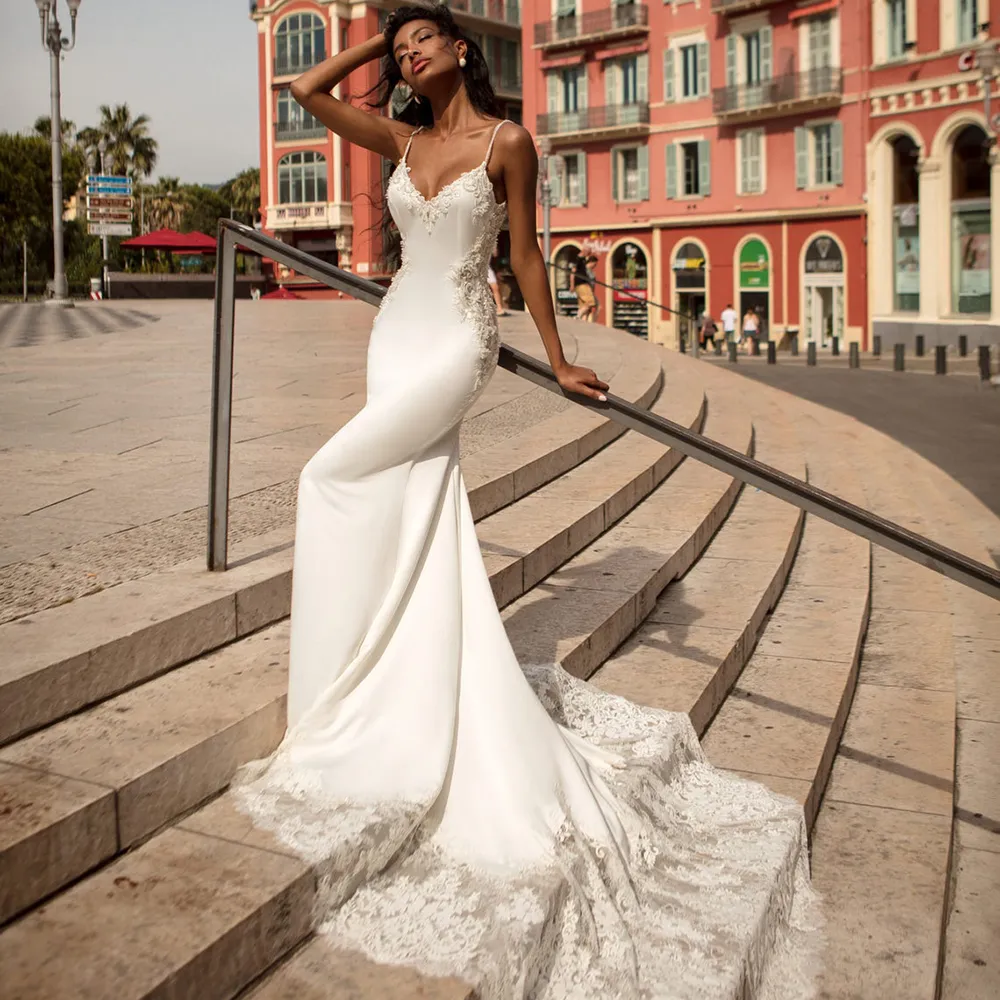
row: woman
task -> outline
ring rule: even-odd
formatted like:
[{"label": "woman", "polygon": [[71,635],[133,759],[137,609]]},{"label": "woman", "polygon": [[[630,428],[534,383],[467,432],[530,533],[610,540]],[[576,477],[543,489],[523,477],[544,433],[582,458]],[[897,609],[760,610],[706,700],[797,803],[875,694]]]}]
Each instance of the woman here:
[{"label": "woman", "polygon": [[759,319],[753,306],[750,306],[744,316],[743,323],[743,340],[745,344],[745,349],[747,353],[752,353],[758,341],[759,329]]},{"label": "woman", "polygon": [[716,339],[718,327],[716,322],[710,313],[706,312],[702,317],[700,335],[701,346],[706,350],[710,342],[713,350],[716,348]]},{"label": "woman", "polygon": [[[390,13],[383,33],[322,63],[292,84],[294,98],[338,135],[396,162],[386,199],[402,236],[402,263],[374,321],[368,355],[366,405],[303,469],[299,488],[292,607],[287,734],[276,754],[243,770],[236,791],[243,810],[312,863],[319,885],[318,926],[337,946],[437,974],[455,974],[475,984],[484,999],[673,996],[682,981],[713,994],[732,972],[724,957],[735,926],[747,929],[752,956],[786,932],[792,899],[806,900],[805,849],[782,853],[782,907],[768,908],[775,885],[759,873],[779,831],[802,832],[801,809],[761,788],[715,772],[704,761],[686,717],[641,709],[581,684],[553,665],[521,670],[507,639],[482,560],[458,461],[460,422],[495,370],[498,347],[496,312],[487,284],[488,255],[507,213],[511,264],[563,391],[604,402],[607,385],[593,370],[565,361],[535,227],[536,154],[528,132],[497,119],[483,55],[443,7],[401,7]],[[385,56],[380,107],[401,80],[415,92],[421,127],[344,105],[329,94],[352,70]],[[749,962],[751,990],[766,972],[763,957]],[[759,906],[783,919],[760,922]]]},{"label": "woman", "polygon": [[596,300],[587,269],[587,262],[583,255],[579,255],[576,259],[574,270],[571,276],[571,288],[576,291],[578,306],[577,318],[583,320],[591,320],[591,316],[596,304]]}]

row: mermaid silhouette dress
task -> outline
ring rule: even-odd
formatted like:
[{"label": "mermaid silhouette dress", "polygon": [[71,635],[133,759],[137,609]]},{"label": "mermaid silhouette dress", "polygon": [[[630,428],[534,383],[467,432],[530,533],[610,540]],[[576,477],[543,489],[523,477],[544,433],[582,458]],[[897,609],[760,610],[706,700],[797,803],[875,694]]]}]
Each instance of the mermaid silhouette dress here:
[{"label": "mermaid silhouette dress", "polygon": [[317,929],[337,944],[381,961],[461,977],[478,987],[483,998],[733,997],[809,995],[812,905],[802,813],[794,803],[708,766],[686,716],[642,708],[577,681],[554,664],[519,665],[507,638],[482,560],[458,459],[460,422],[495,370],[499,343],[495,304],[487,283],[488,259],[505,216],[486,170],[500,123],[495,127],[482,162],[428,199],[415,188],[408,163],[412,136],[387,188],[389,208],[403,238],[402,264],[373,322],[368,357],[366,406],[304,466],[299,487],[293,583],[287,735],[273,756],[244,767],[234,787],[238,806],[313,864],[318,874]]}]

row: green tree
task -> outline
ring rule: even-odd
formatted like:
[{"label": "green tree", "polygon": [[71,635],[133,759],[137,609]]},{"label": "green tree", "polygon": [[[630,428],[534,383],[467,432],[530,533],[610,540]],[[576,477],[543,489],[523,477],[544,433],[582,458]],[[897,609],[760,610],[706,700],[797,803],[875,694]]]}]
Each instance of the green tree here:
[{"label": "green tree", "polygon": [[144,186],[141,192],[145,215],[145,226],[148,232],[166,228],[181,229],[186,205],[186,193],[178,177],[165,177],[159,179],[156,184]]},{"label": "green tree", "polygon": [[260,172],[258,168],[248,168],[221,186],[219,193],[243,221],[252,221],[260,215]]},{"label": "green tree", "polygon": [[158,142],[149,135],[150,118],[143,114],[134,117],[127,103],[112,107],[104,104],[99,108],[101,119],[98,126],[82,129],[76,137],[88,154],[93,156],[95,165],[100,166],[98,144],[103,137],[106,144],[106,162],[108,170],[114,174],[140,180],[151,175],[156,165],[158,154]]},{"label": "green tree", "polygon": [[[33,134],[47,140],[51,140],[51,116],[39,116],[33,126]],[[63,146],[67,148],[75,144],[76,125],[72,120],[62,119],[61,126]]]}]

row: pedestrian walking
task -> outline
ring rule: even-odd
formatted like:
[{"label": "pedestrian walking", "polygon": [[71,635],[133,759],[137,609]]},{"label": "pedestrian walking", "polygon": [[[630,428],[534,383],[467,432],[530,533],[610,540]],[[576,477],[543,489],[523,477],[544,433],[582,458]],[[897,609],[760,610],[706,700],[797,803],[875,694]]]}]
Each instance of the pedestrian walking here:
[{"label": "pedestrian walking", "polygon": [[728,303],[721,316],[724,338],[727,344],[740,342],[736,330],[738,316],[731,303]]},{"label": "pedestrian walking", "polygon": [[744,315],[743,324],[743,337],[746,345],[745,348],[748,353],[752,351],[754,344],[758,343],[760,321],[755,309],[751,306]]},{"label": "pedestrian walking", "polygon": [[718,330],[716,322],[710,313],[706,312],[702,319],[700,338],[701,345],[704,349],[708,349],[709,341],[714,351],[716,344],[716,337]]}]

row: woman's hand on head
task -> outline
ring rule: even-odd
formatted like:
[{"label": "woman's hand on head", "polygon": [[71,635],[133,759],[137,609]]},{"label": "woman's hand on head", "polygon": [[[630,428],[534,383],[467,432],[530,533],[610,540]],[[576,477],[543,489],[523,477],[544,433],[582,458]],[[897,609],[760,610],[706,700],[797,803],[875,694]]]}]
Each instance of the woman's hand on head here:
[{"label": "woman's hand on head", "polygon": [[555,374],[561,388],[566,392],[573,393],[589,397],[602,402],[607,401],[605,393],[609,388],[609,384],[601,380],[593,370],[580,366],[568,364],[556,370]]}]

